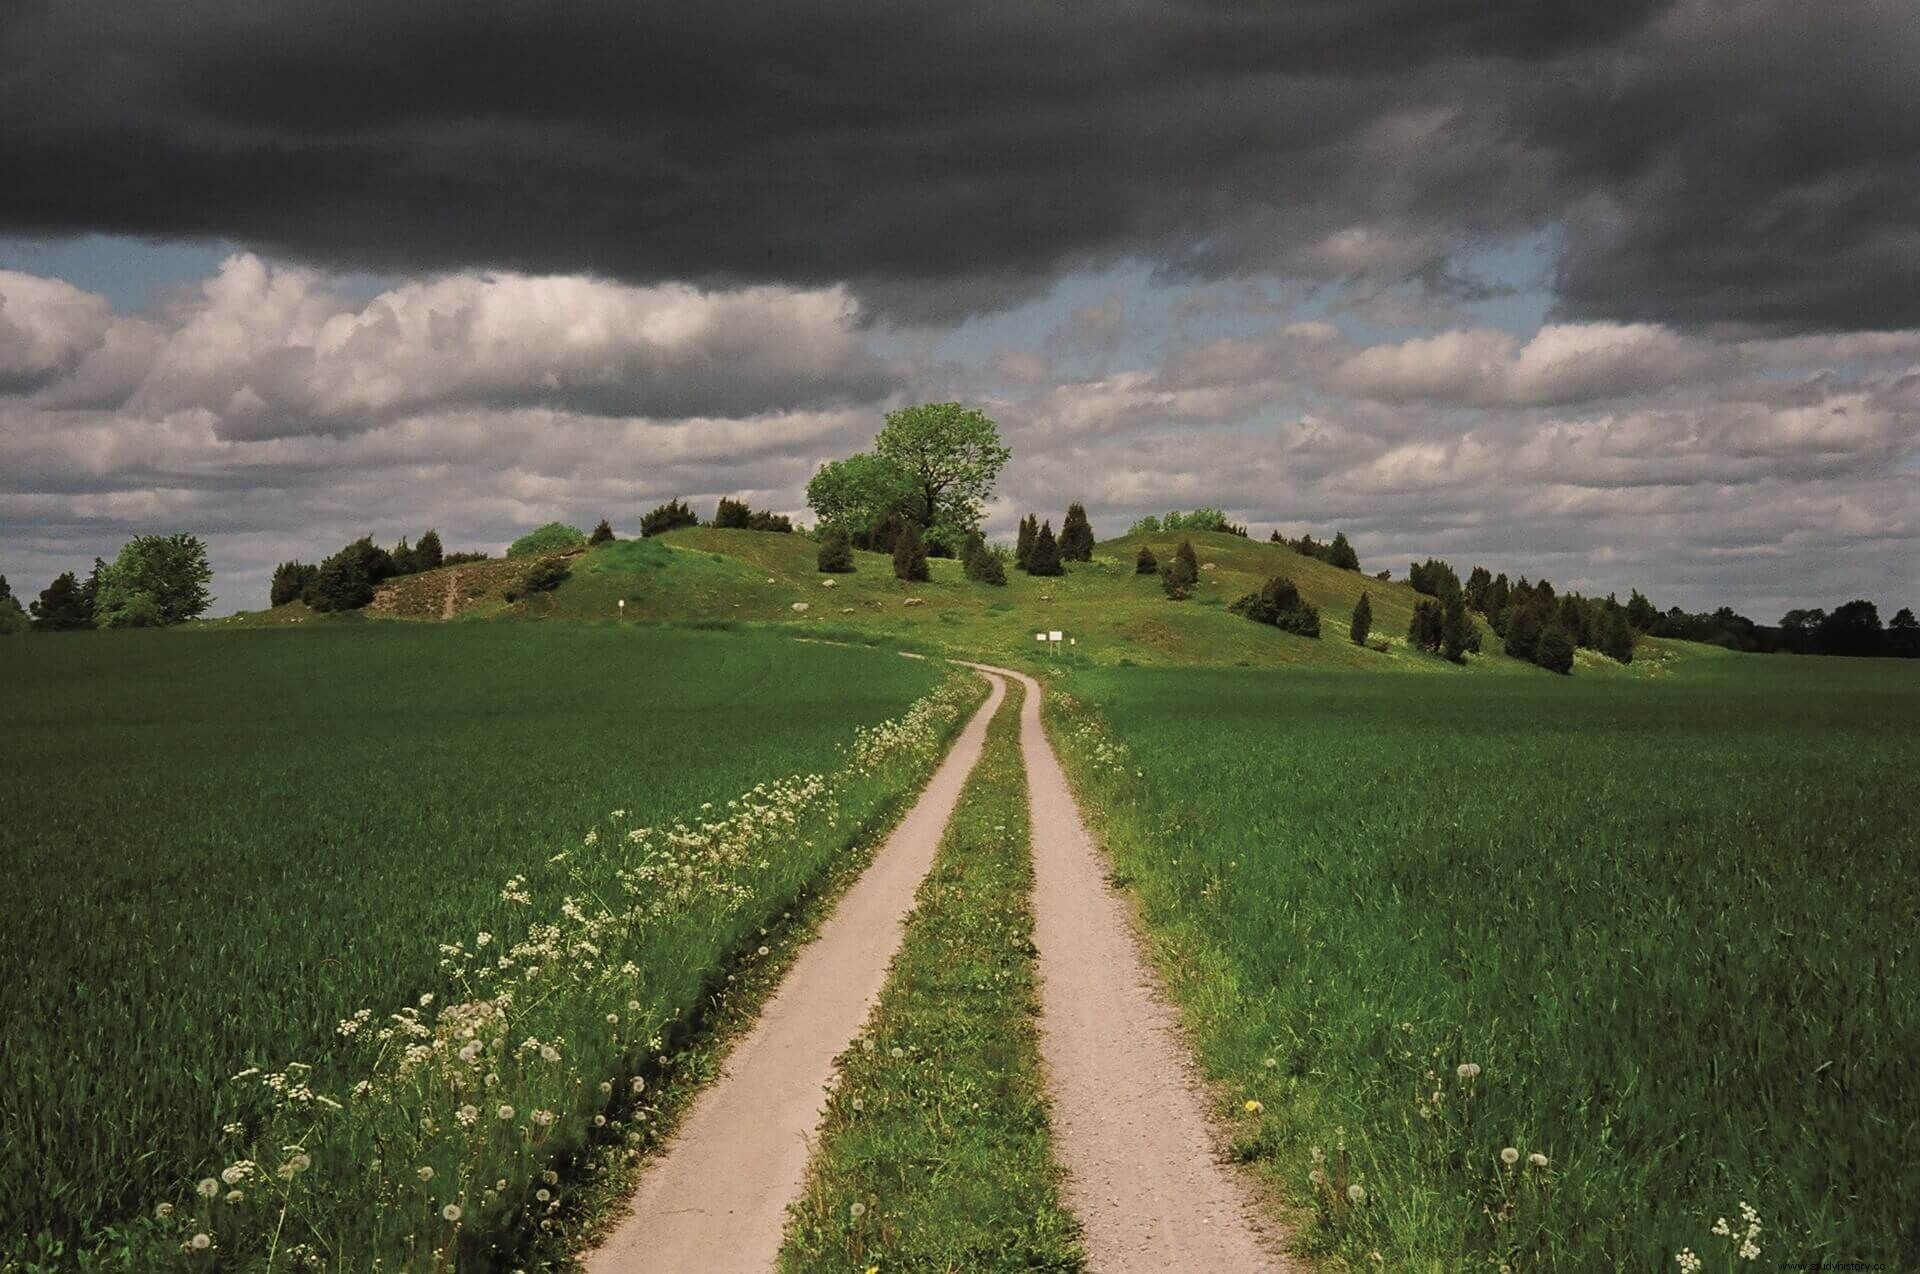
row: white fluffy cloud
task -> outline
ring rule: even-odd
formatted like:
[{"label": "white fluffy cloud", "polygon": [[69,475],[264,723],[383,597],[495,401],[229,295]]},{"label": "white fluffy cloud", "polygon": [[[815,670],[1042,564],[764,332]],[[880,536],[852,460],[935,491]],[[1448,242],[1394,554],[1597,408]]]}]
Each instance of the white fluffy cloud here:
[{"label": "white fluffy cloud", "polygon": [[1641,586],[1663,604],[1737,604],[1768,620],[1790,605],[1865,594],[1895,605],[1919,601],[1920,522],[1909,506],[1920,443],[1920,332],[1848,333],[1777,340],[1717,340],[1645,324],[1548,324],[1525,336],[1470,323],[1441,308],[1419,336],[1363,343],[1344,319],[1292,318],[1270,294],[1176,293],[1164,328],[1144,329],[1154,306],[1117,292],[1081,313],[1061,312],[1053,341],[934,361],[929,335],[869,326],[842,290],[634,288],[586,278],[459,274],[401,283],[369,297],[330,277],[237,255],[199,286],[146,313],[129,314],[61,281],[0,271],[0,566],[23,593],[146,530],[195,529],[212,542],[221,609],[259,604],[275,560],[313,556],[362,533],[388,540],[436,526],[451,545],[495,549],[532,524],[608,516],[625,528],[659,500],[736,494],[776,511],[803,513],[803,484],[819,462],[864,446],[892,404],[950,396],[986,405],[1015,449],[988,527],[1004,535],[1022,513],[1085,500],[1102,535],[1147,512],[1211,503],[1264,532],[1345,529],[1371,570],[1435,553],[1602,592]]}]

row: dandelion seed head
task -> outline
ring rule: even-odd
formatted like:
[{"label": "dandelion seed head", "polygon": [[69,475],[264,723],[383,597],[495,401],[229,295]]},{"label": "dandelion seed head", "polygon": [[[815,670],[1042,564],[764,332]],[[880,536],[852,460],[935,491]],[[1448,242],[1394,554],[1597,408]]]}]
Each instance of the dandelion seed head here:
[{"label": "dandelion seed head", "polygon": [[867,1207],[865,1203],[856,1201],[850,1207],[849,1211],[852,1218],[857,1220],[863,1216],[867,1212]]},{"label": "dandelion seed head", "polygon": [[189,1245],[195,1252],[205,1252],[212,1246],[212,1240],[210,1235],[204,1232],[194,1234],[189,1241]]},{"label": "dandelion seed head", "polygon": [[212,1199],[220,1193],[220,1182],[211,1176],[200,1180],[196,1187],[197,1193],[202,1197]]},{"label": "dandelion seed head", "polygon": [[1548,1157],[1543,1154],[1535,1151],[1528,1156],[1528,1161],[1531,1166],[1535,1168],[1544,1168],[1548,1166],[1549,1162]]},{"label": "dandelion seed head", "polygon": [[1516,1148],[1510,1146],[1500,1150],[1500,1158],[1503,1164],[1510,1167],[1516,1164],[1520,1158],[1520,1154]]},{"label": "dandelion seed head", "polygon": [[1355,1183],[1348,1186],[1346,1193],[1350,1203],[1357,1205],[1364,1203],[1368,1194],[1362,1185]]}]

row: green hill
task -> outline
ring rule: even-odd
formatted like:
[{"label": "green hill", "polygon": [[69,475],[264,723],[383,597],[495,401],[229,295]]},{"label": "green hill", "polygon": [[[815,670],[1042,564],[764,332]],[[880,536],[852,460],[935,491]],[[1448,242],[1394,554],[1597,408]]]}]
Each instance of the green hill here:
[{"label": "green hill", "polygon": [[[556,590],[507,601],[507,595],[537,559],[523,558],[451,567],[388,582],[369,615],[434,620],[451,613],[461,619],[517,616],[630,621],[748,621],[789,625],[828,637],[884,639],[933,653],[1032,663],[1052,658],[1079,664],[1325,666],[1453,673],[1487,671],[1545,675],[1500,653],[1498,639],[1482,624],[1484,652],[1461,669],[1406,645],[1405,633],[1419,595],[1406,583],[1380,581],[1297,553],[1286,546],[1211,532],[1123,536],[1097,545],[1092,562],[1070,564],[1064,577],[1036,578],[1012,569],[1004,589],[968,581],[957,561],[934,559],[929,582],[910,585],[894,579],[887,556],[857,551],[855,573],[827,576],[816,571],[816,544],[805,536],[702,527],[606,544],[568,558],[571,574]],[[1287,575],[1322,614],[1322,638],[1295,637],[1229,613],[1228,605],[1275,574]],[[1167,560],[1183,537],[1192,541],[1203,570],[1195,595],[1182,603],[1167,600],[1156,577],[1136,575],[1133,563],[1142,542]],[[1659,676],[1679,644],[1644,639],[1634,666],[1624,669],[1592,651],[1579,652],[1579,674]],[[1363,588],[1371,595],[1376,649],[1355,647],[1346,637],[1352,610]],[[1035,641],[1035,632],[1061,630],[1072,642],[1052,652]]]}]

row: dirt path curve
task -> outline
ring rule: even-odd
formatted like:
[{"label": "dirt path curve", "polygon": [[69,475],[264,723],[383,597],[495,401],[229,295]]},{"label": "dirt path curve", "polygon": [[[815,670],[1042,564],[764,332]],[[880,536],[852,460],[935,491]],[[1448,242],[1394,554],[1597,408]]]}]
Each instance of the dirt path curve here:
[{"label": "dirt path curve", "polygon": [[441,617],[443,621],[455,618],[459,583],[461,571],[456,569],[448,573],[447,585],[443,601]]},{"label": "dirt path curve", "polygon": [[988,674],[993,689],[935,772],[924,792],[796,961],[752,1028],[731,1050],[720,1076],[694,1102],[676,1138],[645,1172],[632,1201],[632,1213],[584,1263],[590,1274],[638,1271],[766,1274],[780,1250],[787,1207],[803,1190],[805,1172],[837,1055],[849,1046],[869,1016],[902,940],[904,923],[964,785],[981,754],[988,724],[1006,695],[1005,681]]},{"label": "dirt path curve", "polygon": [[1023,674],[971,665],[1018,679],[1026,688],[1020,735],[1029,784],[1035,878],[1035,937],[1041,986],[1041,1051],[1052,1095],[1054,1148],[1066,1172],[1065,1201],[1082,1223],[1090,1268],[1100,1274],[1137,1271],[1284,1271],[1295,1267],[1277,1254],[1277,1236],[1257,1213],[1247,1183],[1217,1157],[1191,1055],[1134,932],[1130,906],[1107,884],[1108,866],[1088,833],[1059,762],[1040,724],[1041,687]]}]

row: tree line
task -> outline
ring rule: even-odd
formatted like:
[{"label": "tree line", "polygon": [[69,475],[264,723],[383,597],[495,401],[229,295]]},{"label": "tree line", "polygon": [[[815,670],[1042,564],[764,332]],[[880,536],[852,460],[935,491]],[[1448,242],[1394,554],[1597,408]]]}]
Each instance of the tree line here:
[{"label": "tree line", "polygon": [[208,588],[212,577],[204,542],[189,533],[138,536],[124,544],[111,563],[97,557],[85,580],[72,571],[61,573],[23,610],[4,577],[0,577],[0,633],[28,630],[47,632],[100,628],[167,627],[200,617],[215,600]]}]

